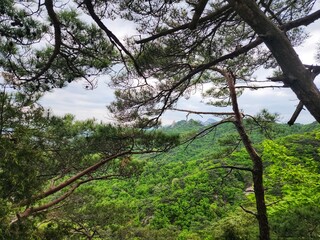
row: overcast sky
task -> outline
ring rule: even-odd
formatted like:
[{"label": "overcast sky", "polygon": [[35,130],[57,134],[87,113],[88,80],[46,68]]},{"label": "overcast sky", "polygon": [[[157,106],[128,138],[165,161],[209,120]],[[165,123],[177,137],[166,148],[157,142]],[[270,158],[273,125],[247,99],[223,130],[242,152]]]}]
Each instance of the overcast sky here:
[{"label": "overcast sky", "polygon": [[[112,121],[112,118],[105,107],[113,100],[113,93],[107,85],[110,80],[109,76],[103,76],[99,78],[99,83],[97,88],[93,90],[86,90],[81,82],[75,83],[71,83],[68,87],[61,89],[56,89],[53,93],[48,93],[42,98],[41,102],[44,107],[51,109],[53,113],[60,116],[69,113],[75,115],[77,119],[82,120],[90,118],[94,118],[99,121],[108,122]],[[264,108],[268,109],[272,113],[276,112],[280,114],[282,122],[288,122],[298,103],[296,96],[292,93],[290,89],[263,89],[265,90],[254,91],[246,90],[239,100],[239,105],[245,114],[254,115]],[[300,47],[296,49],[301,59],[304,64],[315,64],[315,52],[317,43],[320,42],[320,21],[312,24],[309,28],[310,37]],[[190,99],[180,101],[179,105],[180,109],[185,107],[192,110],[205,111],[221,111],[221,109],[216,109],[201,102],[201,97],[198,94]],[[134,26],[129,23],[118,20],[107,26],[120,38],[134,34]],[[170,124],[174,121],[177,121],[189,118],[204,120],[208,118],[212,118],[212,116],[201,116],[193,115],[187,116],[183,113],[177,112],[167,112],[162,119],[163,124]],[[314,121],[311,115],[306,111],[303,110],[296,122],[302,123],[310,123]],[[255,75],[259,81],[264,79],[269,75],[264,71],[258,71]],[[315,81],[318,87],[320,84],[319,76]]]}]

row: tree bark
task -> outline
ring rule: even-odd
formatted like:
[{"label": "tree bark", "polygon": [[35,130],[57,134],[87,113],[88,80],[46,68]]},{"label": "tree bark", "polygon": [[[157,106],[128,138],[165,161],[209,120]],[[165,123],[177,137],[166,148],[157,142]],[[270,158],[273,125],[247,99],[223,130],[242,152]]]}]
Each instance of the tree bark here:
[{"label": "tree bark", "polygon": [[286,84],[291,88],[298,98],[318,122],[320,122],[320,92],[313,82],[312,75],[304,66],[300,60],[292,45],[284,33],[271,21],[270,21],[253,0],[226,0],[231,4],[234,9],[242,18],[262,39],[274,56],[286,77]]},{"label": "tree bark", "polygon": [[265,201],[265,197],[263,183],[263,165],[262,160],[258,153],[257,153],[250,140],[243,125],[243,117],[239,109],[237,101],[237,97],[234,84],[235,80],[233,74],[229,73],[224,73],[225,78],[226,77],[230,92],[230,96],[234,113],[235,113],[235,119],[234,123],[236,128],[247,151],[253,163],[252,173],[257,212],[256,217],[258,221],[259,227],[259,240],[270,240],[270,232]]},{"label": "tree bark", "polygon": [[93,165],[92,165],[76,174],[65,181],[56,186],[52,187],[45,191],[37,195],[31,197],[31,199],[26,200],[19,203],[18,205],[21,206],[28,204],[28,202],[32,202],[38,200],[43,199],[61,190],[75,182],[84,176],[95,171],[108,162],[119,157],[126,155],[132,152],[128,151],[124,151],[126,152],[121,152],[117,154],[112,155],[104,159]]}]

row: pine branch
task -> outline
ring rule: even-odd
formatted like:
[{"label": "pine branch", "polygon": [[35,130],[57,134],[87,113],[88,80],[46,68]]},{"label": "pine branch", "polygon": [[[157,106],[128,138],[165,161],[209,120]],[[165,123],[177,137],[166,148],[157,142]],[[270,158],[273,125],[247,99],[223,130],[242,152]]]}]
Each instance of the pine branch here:
[{"label": "pine branch", "polygon": [[199,0],[198,4],[196,5],[194,10],[195,10],[193,17],[189,25],[189,29],[192,30],[196,29],[197,25],[202,14],[208,2],[208,0]]},{"label": "pine branch", "polygon": [[[155,34],[147,38],[135,41],[139,44],[143,43],[146,43],[164,36],[166,36],[170,34],[172,34],[181,30],[187,29],[190,27],[190,23],[188,23],[179,26],[175,28],[170,29],[165,31],[163,31],[157,34]],[[231,8],[229,4],[227,4],[219,9],[198,20],[198,24],[199,24],[212,20],[214,20],[223,15],[231,12]]]},{"label": "pine branch", "polygon": [[296,109],[289,121],[286,123],[290,126],[292,126],[295,122],[299,115],[303,109],[303,103],[300,101],[296,108]]},{"label": "pine branch", "polygon": [[16,213],[17,218],[13,220],[12,220],[10,224],[14,224],[15,223],[21,219],[26,218],[37,213],[45,211],[61,202],[71,195],[74,191],[82,185],[89,182],[95,181],[104,180],[123,177],[123,175],[119,174],[110,174],[112,175],[107,175],[93,178],[93,177],[87,179],[79,182],[73,185],[66,193],[54,200],[42,205],[35,207],[30,207],[21,213]]},{"label": "pine branch", "polygon": [[257,213],[254,212],[250,210],[246,209],[241,205],[240,204],[240,208],[247,213],[248,213],[256,217],[257,217]]},{"label": "pine branch", "polygon": [[209,168],[206,170],[219,169],[229,169],[236,170],[247,171],[252,172],[253,170],[253,169],[246,167],[236,166],[224,165],[220,165],[222,166],[217,166]]},{"label": "pine branch", "polygon": [[[84,3],[85,4],[87,8],[89,13],[93,19],[97,24],[107,35],[112,43],[118,48],[126,53],[133,62],[134,65],[138,73],[142,78],[143,76],[143,74],[138,64],[133,56],[129,51],[114,34],[108,29],[95,12],[94,10],[94,6],[92,4],[91,0],[85,0]],[[121,50],[120,53],[121,55]],[[123,60],[125,63],[124,59]]]},{"label": "pine branch", "polygon": [[53,4],[53,0],[45,0],[44,4],[47,10],[47,11],[49,17],[52,22],[54,29],[54,40],[55,38],[54,48],[53,52],[48,61],[45,65],[41,70],[40,72],[36,73],[36,75],[35,76],[30,78],[31,79],[19,79],[26,82],[28,82],[38,80],[45,72],[49,70],[52,64],[60,52],[61,47],[62,43],[61,31],[60,24],[61,24],[56,13],[55,13]]},{"label": "pine branch", "polygon": [[182,109],[174,108],[169,109],[172,110],[181,112],[185,112],[191,114],[205,115],[222,116],[228,116],[232,115],[233,117],[234,113],[232,112],[209,112],[195,111]]}]

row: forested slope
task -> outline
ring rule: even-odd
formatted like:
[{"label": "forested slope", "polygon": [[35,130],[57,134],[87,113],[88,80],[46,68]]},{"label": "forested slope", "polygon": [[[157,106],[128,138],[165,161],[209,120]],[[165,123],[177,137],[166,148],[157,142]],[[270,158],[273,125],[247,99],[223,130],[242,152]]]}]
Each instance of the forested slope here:
[{"label": "forested slope", "polygon": [[[102,239],[243,239],[257,239],[258,233],[255,217],[249,213],[255,209],[253,194],[251,194],[251,178],[249,172],[232,168],[223,168],[227,166],[249,167],[251,163],[245,151],[240,148],[235,149],[233,144],[236,138],[231,125],[224,125],[197,140],[179,147],[165,154],[138,157],[137,161],[144,165],[142,173],[133,178],[125,180],[113,180],[97,182],[85,186],[69,199],[69,203],[54,213],[57,223],[43,226],[46,233],[49,226],[54,234],[59,229],[64,229],[68,239],[78,239],[90,234]],[[319,168],[320,130],[317,124],[288,126],[280,124],[274,124],[270,133],[273,139],[265,139],[258,130],[253,129],[251,133],[256,145],[263,157],[265,168],[266,197],[273,238],[284,239],[294,239],[317,238],[320,233],[319,223],[320,219]],[[179,122],[172,126],[164,128],[166,132],[179,133],[188,138],[205,127],[199,123],[192,120]],[[74,230],[70,231],[71,226]]]}]

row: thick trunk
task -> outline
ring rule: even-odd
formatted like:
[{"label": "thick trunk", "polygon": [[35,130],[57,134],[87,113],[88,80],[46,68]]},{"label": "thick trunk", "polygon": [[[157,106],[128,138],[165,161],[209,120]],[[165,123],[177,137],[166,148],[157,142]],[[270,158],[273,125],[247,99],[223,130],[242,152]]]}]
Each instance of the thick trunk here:
[{"label": "thick trunk", "polygon": [[252,0],[226,0],[231,4],[234,9],[255,32],[259,35],[270,50],[277,61],[287,79],[285,83],[293,90],[298,98],[314,117],[320,123],[320,93],[313,81],[311,74],[303,65],[288,39],[282,31],[266,17],[264,13],[259,8],[257,4]]}]

